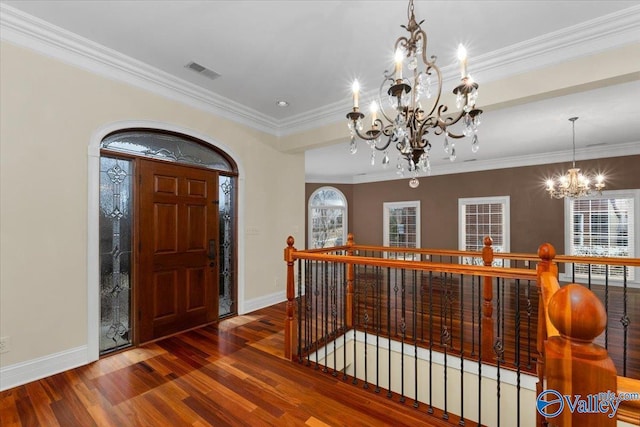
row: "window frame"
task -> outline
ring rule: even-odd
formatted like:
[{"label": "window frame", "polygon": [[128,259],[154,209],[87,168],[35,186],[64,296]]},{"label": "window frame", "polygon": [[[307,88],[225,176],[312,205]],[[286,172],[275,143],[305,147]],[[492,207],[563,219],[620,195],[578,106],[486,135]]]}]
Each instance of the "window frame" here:
[{"label": "window frame", "polygon": [[[390,226],[389,222],[390,218],[390,209],[407,208],[416,208],[416,235],[415,248],[421,248],[421,211],[420,209],[421,203],[419,199],[414,201],[387,202],[383,202],[383,246],[390,247],[390,240],[389,238]],[[421,258],[417,254],[410,259],[418,259]],[[389,257],[390,252],[385,252],[385,257]],[[406,256],[402,259],[408,259]]]},{"label": "window frame", "polygon": [[[466,240],[466,206],[472,205],[499,204],[503,206],[502,219],[502,238],[503,242],[502,247],[502,253],[506,253],[510,252],[510,195],[492,196],[465,198],[458,198],[458,249],[462,251],[467,251]],[[503,266],[508,267],[509,263],[505,260],[494,260],[494,266]],[[483,265],[481,258],[477,258],[481,261],[475,261],[474,264]],[[467,260],[461,259],[460,262],[464,264],[470,264]]]},{"label": "window frame", "polygon": [[342,218],[343,228],[342,245],[346,245],[348,232],[348,202],[346,197],[342,191],[332,186],[322,186],[313,191],[313,192],[309,197],[307,204],[307,218],[308,226],[307,228],[308,236],[307,240],[308,244],[308,248],[313,249],[315,248],[315,243],[313,237],[313,219],[312,210],[315,209],[322,208],[322,206],[316,205],[312,205],[312,202],[317,194],[323,191],[332,191],[338,194],[344,203],[344,206],[328,206],[323,208],[329,208],[341,210],[343,211],[343,220]]},{"label": "window frame", "polygon": [[[630,258],[637,258],[640,250],[640,189],[624,189],[622,190],[605,190],[600,194],[594,194],[586,196],[580,198],[580,200],[587,199],[631,198],[633,201],[632,205],[633,211],[631,230],[634,235],[629,237],[629,242],[634,246]],[[576,199],[564,198],[564,253],[571,256],[573,235],[572,231],[573,219],[573,215],[572,202]],[[630,278],[627,278],[627,285],[636,288],[640,288],[640,268],[634,267],[630,267]],[[567,264],[565,271],[559,274],[560,281],[570,282],[574,279],[570,268],[570,264]],[[623,277],[609,277],[608,285],[622,286],[623,281]],[[605,285],[605,280],[598,275],[591,275],[591,284]],[[587,274],[575,274],[575,280],[579,282],[580,279],[587,278]]]}]

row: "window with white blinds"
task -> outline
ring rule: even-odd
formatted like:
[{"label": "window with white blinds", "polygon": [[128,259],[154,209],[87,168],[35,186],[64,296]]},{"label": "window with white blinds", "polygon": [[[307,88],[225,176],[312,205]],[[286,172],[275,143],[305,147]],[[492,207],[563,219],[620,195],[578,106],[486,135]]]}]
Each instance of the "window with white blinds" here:
[{"label": "window with white blinds", "polygon": [[[565,204],[567,253],[571,255],[594,257],[635,257],[636,243],[637,237],[635,231],[638,216],[637,207],[639,190],[631,191],[611,191],[605,192],[601,195],[577,199],[566,199]],[[604,279],[607,274],[606,265],[596,264],[575,264],[575,277],[588,277],[590,268],[591,277]],[[610,279],[622,280],[624,273],[623,266],[609,266],[608,275]],[[626,268],[627,280],[634,280],[634,268]]]},{"label": "window with white blinds", "polygon": [[[383,205],[383,217],[384,221],[383,228],[383,242],[384,246],[411,248],[416,248],[420,247],[420,201],[409,201],[405,202],[385,202]],[[417,257],[403,253],[388,253],[387,256],[392,258],[413,259]]]},{"label": "window with white blinds", "polygon": [[[488,236],[492,238],[494,252],[508,252],[510,237],[509,223],[510,211],[510,196],[499,196],[497,197],[465,198],[459,199],[459,249],[467,251],[482,251],[484,238]],[[480,258],[465,257],[461,260],[465,264],[471,264],[482,265],[484,261]],[[502,266],[502,260],[494,260],[494,266]]]}]

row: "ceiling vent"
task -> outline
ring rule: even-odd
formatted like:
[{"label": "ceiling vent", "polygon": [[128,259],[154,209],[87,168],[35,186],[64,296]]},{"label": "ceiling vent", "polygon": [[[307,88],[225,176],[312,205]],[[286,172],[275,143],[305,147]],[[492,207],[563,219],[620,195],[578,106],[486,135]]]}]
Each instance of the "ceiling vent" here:
[{"label": "ceiling vent", "polygon": [[192,61],[185,65],[185,67],[212,80],[213,80],[221,76],[220,74],[197,63]]}]

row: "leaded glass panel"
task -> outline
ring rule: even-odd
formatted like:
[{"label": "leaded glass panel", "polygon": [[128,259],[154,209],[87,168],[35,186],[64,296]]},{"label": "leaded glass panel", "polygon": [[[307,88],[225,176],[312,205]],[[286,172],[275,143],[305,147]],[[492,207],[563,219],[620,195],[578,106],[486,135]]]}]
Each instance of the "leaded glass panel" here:
[{"label": "leaded glass panel", "polygon": [[235,277],[235,259],[234,255],[235,251],[234,245],[235,227],[235,178],[227,176],[219,175],[219,182],[219,257],[220,262],[219,293],[219,317],[222,317],[234,314],[235,310],[234,301]]},{"label": "leaded glass panel", "polygon": [[226,158],[211,148],[202,145],[188,138],[172,133],[163,133],[146,130],[129,130],[111,134],[101,142],[101,148],[180,163],[194,165],[227,172],[234,172],[234,167]]},{"label": "leaded glass panel", "polygon": [[104,157],[100,157],[100,214],[99,221],[100,295],[101,318],[100,325],[100,353],[104,354],[131,345],[131,331],[130,314],[131,288],[130,284],[132,251],[132,180],[133,164],[131,160]]}]

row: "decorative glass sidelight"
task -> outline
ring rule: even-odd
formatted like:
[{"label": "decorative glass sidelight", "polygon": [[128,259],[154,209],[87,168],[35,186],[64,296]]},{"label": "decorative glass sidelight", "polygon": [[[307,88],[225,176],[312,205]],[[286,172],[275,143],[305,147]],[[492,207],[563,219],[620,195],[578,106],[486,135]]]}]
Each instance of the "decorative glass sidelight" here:
[{"label": "decorative glass sidelight", "polygon": [[219,262],[220,268],[219,275],[219,317],[222,317],[234,314],[236,310],[234,293],[235,287],[235,250],[234,246],[235,238],[235,178],[229,176],[219,175],[219,213]]},{"label": "decorative glass sidelight", "polygon": [[99,247],[100,267],[100,304],[101,310],[100,333],[100,355],[131,345],[131,288],[130,284],[132,252],[132,182],[133,162],[129,160],[102,156],[100,160],[100,210],[99,227],[100,243]]}]

